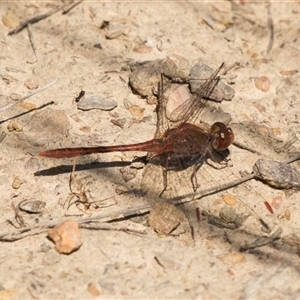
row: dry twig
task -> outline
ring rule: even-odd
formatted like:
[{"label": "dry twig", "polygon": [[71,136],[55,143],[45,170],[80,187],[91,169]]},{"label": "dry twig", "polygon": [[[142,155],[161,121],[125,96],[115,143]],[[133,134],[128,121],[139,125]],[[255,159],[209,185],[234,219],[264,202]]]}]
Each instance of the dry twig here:
[{"label": "dry twig", "polygon": [[33,52],[36,58],[37,58],[36,49],[34,41],[32,32],[31,28],[31,24],[28,24],[27,27],[28,36],[30,41],[31,46],[33,50]]},{"label": "dry twig", "polygon": [[30,19],[23,22],[17,27],[9,32],[8,35],[13,35],[21,31],[25,28],[30,24],[33,24],[39,22],[39,21],[44,19],[52,15],[60,10],[61,10],[66,6],[64,5],[62,6],[57,8],[52,11],[42,15],[38,16],[35,17]]}]

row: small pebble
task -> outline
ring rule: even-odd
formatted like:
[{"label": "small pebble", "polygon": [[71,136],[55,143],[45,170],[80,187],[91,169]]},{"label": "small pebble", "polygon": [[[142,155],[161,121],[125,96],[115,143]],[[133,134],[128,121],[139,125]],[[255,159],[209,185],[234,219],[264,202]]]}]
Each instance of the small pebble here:
[{"label": "small pebble", "polygon": [[254,79],[255,87],[260,90],[264,92],[265,92],[269,91],[270,87],[270,82],[269,78],[265,76],[260,76],[262,77],[257,77]]},{"label": "small pebble", "polygon": [[53,228],[53,229],[48,232],[48,237],[55,242],[55,249],[56,249],[58,253],[63,253],[68,254],[78,249],[79,249],[82,244],[81,235],[78,224],[76,221],[72,220],[68,220]]},{"label": "small pebble", "polygon": [[2,75],[2,79],[6,84],[10,84],[11,83],[15,80],[14,79],[12,76],[8,75]]},{"label": "small pebble", "polygon": [[21,95],[20,95],[16,93],[12,93],[10,96],[11,99],[15,101],[17,101],[21,99],[22,98]]},{"label": "small pebble", "polygon": [[291,218],[291,213],[289,209],[286,209],[284,213],[285,218],[288,222]]},{"label": "small pebble", "polygon": [[151,52],[153,48],[144,44],[139,44],[137,45],[133,48],[134,53],[135,52],[140,53],[149,53]]},{"label": "small pebble", "polygon": [[136,162],[132,162],[130,165],[131,168],[139,169],[143,169],[145,167],[145,163],[140,161],[134,161]]},{"label": "small pebble", "polygon": [[82,110],[88,110],[95,109],[104,110],[106,111],[114,109],[116,106],[117,108],[117,103],[116,101],[112,99],[108,99],[103,97],[97,96],[90,96],[92,97],[85,98],[79,99],[81,100],[77,103],[77,107]]},{"label": "small pebble", "polygon": [[236,200],[234,196],[230,194],[225,194],[227,195],[223,195],[223,197],[222,197],[224,201],[227,205],[232,206],[236,203]]},{"label": "small pebble", "polygon": [[123,33],[123,29],[113,29],[115,30],[111,30],[107,32],[105,36],[106,36],[107,39],[114,39],[120,37]]},{"label": "small pebble", "polygon": [[138,119],[142,119],[144,115],[145,108],[141,108],[141,107],[136,105],[132,105],[127,108],[130,113],[135,117],[140,118]]},{"label": "small pebble", "polygon": [[272,199],[271,203],[272,207],[273,207],[278,210],[281,206],[283,201],[283,198],[280,196],[276,196]]},{"label": "small pebble", "polygon": [[109,39],[114,39],[119,37],[124,34],[125,35],[127,35],[129,33],[129,29],[128,28],[124,26],[119,24],[115,24],[109,23],[109,25],[107,27],[107,31],[105,35],[106,38]]},{"label": "small pebble", "polygon": [[16,176],[13,181],[12,186],[14,189],[19,189],[20,187],[23,182],[22,181],[19,177],[20,176]]},{"label": "small pebble", "polygon": [[19,121],[15,120],[11,120],[7,126],[8,131],[11,132],[13,131],[20,132],[23,130],[23,123],[22,125]]},{"label": "small pebble", "polygon": [[29,90],[33,90],[38,88],[39,84],[37,80],[32,78],[28,79],[27,79],[24,84]]},{"label": "small pebble", "polygon": [[88,126],[84,126],[78,129],[80,130],[80,131],[88,133],[91,132],[91,128]]},{"label": "small pebble", "polygon": [[20,203],[19,206],[20,209],[29,213],[39,213],[43,212],[44,209],[46,205],[47,204],[43,201],[31,199],[32,200],[25,200]]},{"label": "small pebble", "polygon": [[285,75],[289,76],[290,75],[294,75],[298,73],[298,70],[281,70],[280,73],[281,75]]},{"label": "small pebble", "polygon": [[156,253],[155,258],[155,260],[159,262],[159,263],[165,270],[170,271],[178,270],[182,270],[184,262],[184,261],[181,260],[180,255],[176,256],[171,255],[166,251],[165,251],[161,253]]},{"label": "small pebble", "polygon": [[165,74],[168,76],[178,78],[187,77],[186,73],[181,71],[171,59],[167,57],[166,59],[158,59],[153,61],[149,61],[141,63],[132,64],[131,67],[132,72],[129,77],[129,82],[131,87],[139,94],[144,97],[147,97],[147,102],[152,105],[158,101],[154,95],[154,88],[156,88],[161,79],[161,73]]},{"label": "small pebble", "polygon": [[47,252],[52,249],[52,248],[49,243],[44,242],[44,243],[41,244],[39,250],[38,248],[38,252],[45,252],[43,253]]},{"label": "small pebble", "polygon": [[97,297],[101,295],[101,293],[94,283],[89,283],[88,286],[88,291],[92,296]]},{"label": "small pebble", "polygon": [[234,223],[237,217],[235,210],[233,208],[228,206],[224,206],[219,213],[220,218],[226,222],[229,223]]},{"label": "small pebble", "polygon": [[37,62],[37,59],[35,55],[31,55],[31,56],[27,58],[27,63],[29,64],[33,64]]},{"label": "small pebble", "polygon": [[103,49],[102,45],[100,43],[96,43],[96,45],[95,43],[93,47],[101,50],[102,49]]},{"label": "small pebble", "polygon": [[252,103],[253,107],[255,107],[260,113],[264,113],[266,112],[266,108],[262,103],[261,101],[256,101]]},{"label": "small pebble", "polygon": [[219,256],[219,258],[224,264],[229,265],[235,265],[241,263],[243,263],[246,259],[244,255],[239,253],[227,253],[227,254]]},{"label": "small pebble", "polygon": [[128,167],[124,167],[120,169],[120,173],[121,173],[123,178],[125,182],[127,182],[135,178],[137,174],[137,170],[133,168],[130,168],[130,166],[126,166]]},{"label": "small pebble", "polygon": [[123,186],[118,186],[115,190],[116,194],[121,195],[129,193],[129,189],[127,187]]},{"label": "small pebble", "polygon": [[124,118],[120,119],[111,119],[110,122],[117,126],[121,127],[119,128],[124,128],[124,126],[126,123],[126,119]]},{"label": "small pebble", "polygon": [[21,102],[17,104],[17,106],[27,110],[32,110],[36,108],[36,105],[32,103],[28,102]]},{"label": "small pebble", "polygon": [[81,122],[82,121],[78,115],[77,114],[73,114],[69,116],[76,122]]}]

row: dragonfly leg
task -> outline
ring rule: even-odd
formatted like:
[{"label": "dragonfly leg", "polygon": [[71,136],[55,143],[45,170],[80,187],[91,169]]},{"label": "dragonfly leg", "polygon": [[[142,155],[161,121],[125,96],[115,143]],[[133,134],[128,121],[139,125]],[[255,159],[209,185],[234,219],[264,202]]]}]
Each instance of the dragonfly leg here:
[{"label": "dragonfly leg", "polygon": [[166,190],[167,188],[167,172],[168,172],[167,168],[164,168],[163,171],[163,186],[164,186],[162,191],[159,196],[161,199],[163,194]]},{"label": "dragonfly leg", "polygon": [[213,168],[217,170],[220,170],[228,167],[232,167],[233,166],[230,157],[229,159],[225,158],[221,161],[217,163],[219,163],[219,165],[215,165],[212,163],[208,161],[207,162],[208,165]]},{"label": "dragonfly leg", "polygon": [[167,181],[168,173],[169,165],[169,161],[171,158],[172,157],[168,154],[165,159],[165,165],[163,169],[163,189],[159,196],[161,199],[163,194],[166,190],[168,185],[168,179]]},{"label": "dragonfly leg", "polygon": [[196,192],[199,186],[198,181],[197,183],[197,178],[196,176],[197,172],[202,165],[203,165],[204,161],[204,157],[200,157],[197,162],[193,165],[193,171],[191,177],[191,181],[194,192]]}]

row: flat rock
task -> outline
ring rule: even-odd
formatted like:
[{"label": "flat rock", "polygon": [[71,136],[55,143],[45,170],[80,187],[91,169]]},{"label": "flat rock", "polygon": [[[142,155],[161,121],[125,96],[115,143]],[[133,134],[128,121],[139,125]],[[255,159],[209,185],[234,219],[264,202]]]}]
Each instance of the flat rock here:
[{"label": "flat rock", "polygon": [[90,96],[92,97],[84,98],[80,99],[80,100],[77,105],[78,108],[82,110],[89,110],[96,109],[108,111],[114,109],[116,106],[117,108],[117,103],[115,100],[102,97],[98,96]]},{"label": "flat rock", "polygon": [[54,241],[57,252],[62,253],[68,254],[78,249],[82,244],[81,235],[78,224],[76,221],[72,220],[68,220],[55,227],[51,230],[48,233],[49,238]]},{"label": "flat rock", "polygon": [[[194,78],[204,79],[202,80],[192,80],[190,84],[190,88],[192,93],[195,93],[199,87],[200,87],[204,80],[210,77],[210,76],[214,71],[213,69],[206,65],[201,63],[197,63],[197,64],[193,66],[190,72],[190,76]],[[219,102],[223,100],[230,100],[234,97],[235,93],[234,89],[227,85],[223,82],[221,81],[220,80],[209,98],[210,99]]]},{"label": "flat rock", "polygon": [[300,189],[300,174],[296,167],[288,164],[271,160],[263,159],[259,159],[253,167],[253,171],[256,177],[269,184],[274,187],[279,188],[289,189],[291,188],[296,189]]}]

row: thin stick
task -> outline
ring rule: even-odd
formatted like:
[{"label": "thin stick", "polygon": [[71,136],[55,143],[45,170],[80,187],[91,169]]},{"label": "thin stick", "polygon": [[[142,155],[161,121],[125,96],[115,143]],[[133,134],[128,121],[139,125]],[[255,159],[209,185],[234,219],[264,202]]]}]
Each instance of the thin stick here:
[{"label": "thin stick", "polygon": [[146,230],[147,231],[145,226],[139,226],[142,228],[138,229],[133,227],[134,228],[130,228],[130,226],[124,226],[124,224],[112,223],[95,223],[87,224],[84,223],[79,225],[79,227],[83,229],[98,230],[107,230],[124,231],[129,233],[142,234],[146,234]]},{"label": "thin stick", "polygon": [[75,2],[65,6],[63,9],[63,10],[62,14],[66,14],[72,9],[78,5],[83,2],[83,0],[79,0],[81,1]]},{"label": "thin stick", "polygon": [[55,9],[52,11],[42,15],[38,16],[35,17],[25,21],[26,22],[23,22],[17,27],[9,32],[8,35],[12,35],[17,33],[21,31],[29,25],[27,24],[33,24],[39,22],[39,21],[44,19],[52,15],[60,10],[61,10],[67,5],[64,5],[60,7]]},{"label": "thin stick", "polygon": [[31,46],[33,50],[33,52],[36,58],[37,58],[36,52],[36,48],[34,43],[33,36],[31,28],[31,24],[28,24],[27,27],[28,35]]},{"label": "thin stick", "polygon": [[19,100],[4,106],[0,107],[0,112],[4,111],[11,107],[12,107],[21,102],[42,91],[46,89],[50,86],[57,82],[60,79],[55,79],[55,80],[38,89],[24,97]]},{"label": "thin stick", "polygon": [[256,240],[249,244],[246,244],[240,247],[240,251],[245,251],[249,249],[254,249],[258,247],[262,247],[263,246],[271,243],[281,238],[280,236],[283,231],[281,227],[280,227],[269,237],[265,237],[265,236],[257,238]]},{"label": "thin stick", "polygon": [[263,155],[262,153],[247,146],[237,141],[235,141],[234,140],[233,145],[237,147],[248,151],[259,155]]},{"label": "thin stick", "polygon": [[271,14],[271,4],[269,1],[268,6],[268,24],[267,24],[269,31],[270,34],[269,41],[267,48],[267,53],[270,53],[271,49],[272,49],[274,40],[274,27],[273,20]]}]

